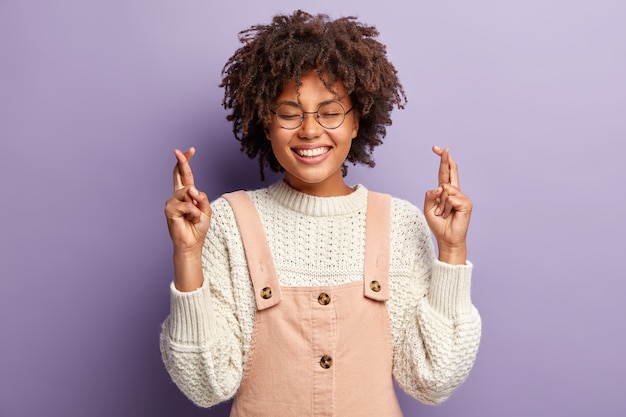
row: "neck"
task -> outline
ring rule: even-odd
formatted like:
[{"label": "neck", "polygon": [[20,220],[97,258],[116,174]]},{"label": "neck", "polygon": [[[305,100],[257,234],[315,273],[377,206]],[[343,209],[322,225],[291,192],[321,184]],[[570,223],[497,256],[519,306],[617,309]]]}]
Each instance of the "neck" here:
[{"label": "neck", "polygon": [[343,176],[339,179],[332,181],[326,181],[319,183],[309,183],[301,181],[288,175],[285,175],[284,180],[289,186],[298,191],[306,194],[318,197],[332,197],[350,195],[354,190],[345,183]]}]

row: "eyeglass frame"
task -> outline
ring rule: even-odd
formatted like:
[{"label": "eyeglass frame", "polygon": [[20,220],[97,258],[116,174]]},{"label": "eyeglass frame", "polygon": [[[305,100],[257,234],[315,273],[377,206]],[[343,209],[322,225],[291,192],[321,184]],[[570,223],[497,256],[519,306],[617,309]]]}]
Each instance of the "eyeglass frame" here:
[{"label": "eyeglass frame", "polygon": [[[276,106],[276,110],[270,109],[270,112],[275,116],[278,116],[276,111],[281,105],[285,104],[290,105],[294,107],[299,107],[302,112],[302,116],[298,125],[292,128],[283,127],[277,117],[277,122],[280,127],[287,130],[295,130],[299,128],[303,125],[306,114],[311,114],[315,115],[315,119],[319,125],[323,128],[327,130],[333,130],[337,129],[342,126],[345,121],[346,115],[350,113],[354,108],[353,106],[346,110],[342,103],[338,100],[328,100],[320,103],[316,111],[312,112],[308,112],[304,110],[300,104],[295,102],[287,101],[281,103]],[[344,111],[343,118],[341,122],[336,127],[330,128],[323,126],[320,121],[319,109],[323,106],[332,103],[337,103]]]}]

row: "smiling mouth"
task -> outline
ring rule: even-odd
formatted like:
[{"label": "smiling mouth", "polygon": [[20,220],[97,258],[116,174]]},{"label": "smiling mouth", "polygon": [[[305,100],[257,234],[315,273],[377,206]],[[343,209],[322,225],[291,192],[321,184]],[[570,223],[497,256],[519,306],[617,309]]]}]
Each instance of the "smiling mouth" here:
[{"label": "smiling mouth", "polygon": [[294,149],[294,152],[298,154],[299,156],[304,157],[314,157],[322,155],[327,153],[330,151],[330,147],[318,147],[320,148],[308,149]]}]

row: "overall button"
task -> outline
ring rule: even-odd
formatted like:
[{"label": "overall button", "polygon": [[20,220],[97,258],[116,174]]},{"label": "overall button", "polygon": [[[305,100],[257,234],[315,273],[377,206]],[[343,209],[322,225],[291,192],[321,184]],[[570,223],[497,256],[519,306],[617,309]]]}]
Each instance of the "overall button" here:
[{"label": "overall button", "polygon": [[272,290],[270,287],[266,287],[261,290],[261,297],[264,299],[268,299],[272,297]]},{"label": "overall button", "polygon": [[333,362],[332,358],[330,356],[326,355],[324,355],[320,360],[320,366],[325,369],[327,369],[331,367]]},{"label": "overall button", "polygon": [[322,292],[318,297],[318,303],[322,305],[326,305],[330,303],[331,299],[330,295],[326,293]]},{"label": "overall button", "polygon": [[370,285],[371,290],[375,292],[379,292],[381,290],[381,286],[379,282],[375,280],[371,282]]}]

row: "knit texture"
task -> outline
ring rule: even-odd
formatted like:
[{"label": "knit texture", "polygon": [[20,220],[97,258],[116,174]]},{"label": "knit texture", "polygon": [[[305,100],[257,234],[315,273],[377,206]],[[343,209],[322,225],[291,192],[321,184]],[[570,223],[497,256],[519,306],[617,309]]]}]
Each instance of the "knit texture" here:
[{"label": "knit texture", "polygon": [[[424,403],[440,404],[466,379],[475,360],[481,332],[480,317],[470,299],[471,264],[453,266],[436,261],[430,233],[420,209],[404,200],[393,197],[391,215],[391,242],[388,308],[392,333],[394,377],[403,390]],[[250,348],[255,314],[255,303],[244,251],[232,208],[222,197],[212,203],[213,215],[203,251],[204,284],[199,290],[182,294],[171,284],[171,311],[163,326],[161,334],[161,352],[167,370],[180,389],[196,404],[207,407],[231,398],[239,387]],[[248,192],[258,211],[271,249],[281,286],[315,286],[336,285],[363,280],[365,217],[368,190],[359,184],[350,195],[338,197],[316,197],[298,192],[281,181],[267,188]]]}]

